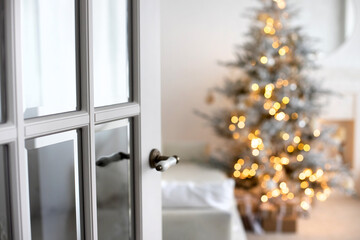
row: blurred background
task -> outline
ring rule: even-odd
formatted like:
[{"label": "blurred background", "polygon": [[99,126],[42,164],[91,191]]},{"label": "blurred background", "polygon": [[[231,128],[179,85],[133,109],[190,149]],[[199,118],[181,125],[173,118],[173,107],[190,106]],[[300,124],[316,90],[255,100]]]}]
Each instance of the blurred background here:
[{"label": "blurred background", "polygon": [[[179,219],[178,212],[173,210],[183,207],[182,216],[192,213],[185,213],[189,208],[198,211],[200,207],[188,206],[186,202],[176,204],[170,202],[168,189],[169,184],[180,192],[183,187],[182,182],[215,182],[216,177],[203,171],[209,155],[209,146],[223,144],[207,121],[194,114],[195,109],[210,115],[218,107],[230,106],[228,100],[209,95],[209,89],[223,86],[224,79],[235,73],[218,63],[234,61],[236,48],[250,38],[244,36],[250,29],[252,8],[259,6],[260,1],[214,0],[161,0],[162,116],[162,139],[165,152],[179,154],[186,166],[196,163],[190,170],[182,166],[164,174],[163,198],[164,210],[164,239],[181,239],[174,237],[177,230],[171,229],[174,219]],[[287,1],[301,11],[293,19],[292,24],[303,26],[304,33],[316,39],[311,47],[318,50],[315,62],[321,67],[311,76],[321,81],[321,87],[336,92],[325,100],[325,105],[320,114],[320,122],[324,125],[332,125],[337,129],[333,136],[342,146],[341,157],[354,176],[354,187],[359,193],[360,187],[360,143],[360,55],[360,2],[356,0],[303,0],[301,1]],[[296,230],[285,233],[280,228],[265,234],[254,234],[257,230],[248,230],[246,234],[248,239],[327,239],[360,239],[360,230],[356,228],[360,223],[360,200],[335,192],[326,202],[316,202],[308,217],[298,217],[295,222]],[[232,234],[234,239],[247,238],[242,233]],[[209,107],[209,96],[214,103]],[[195,217],[204,213],[195,213]],[[192,226],[182,228],[189,230]]]}]

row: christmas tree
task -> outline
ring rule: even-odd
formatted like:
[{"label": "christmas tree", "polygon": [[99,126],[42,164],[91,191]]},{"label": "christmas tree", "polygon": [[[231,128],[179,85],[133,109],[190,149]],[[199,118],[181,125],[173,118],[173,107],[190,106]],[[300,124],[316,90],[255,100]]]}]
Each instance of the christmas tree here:
[{"label": "christmas tree", "polygon": [[209,121],[217,134],[227,141],[224,145],[217,148],[213,157],[217,160],[217,164],[222,166],[236,181],[237,187],[245,189],[257,197],[259,202],[269,202],[297,200],[304,211],[309,210],[314,199],[324,201],[329,197],[332,188],[339,187],[349,192],[353,191],[352,180],[346,167],[336,152],[336,142],[331,137],[331,130],[322,128],[318,121],[319,113],[323,106],[321,99],[329,93],[322,89],[317,81],[312,78],[313,72],[316,68],[316,54],[311,39],[303,33],[301,27],[291,26],[291,17],[295,15],[296,11],[290,8],[285,0],[261,0],[262,7],[254,10],[255,17],[252,22],[248,35],[248,41],[237,50],[236,61],[226,64],[230,68],[240,69],[242,74],[234,80],[226,80],[223,88],[214,88],[217,92],[225,96],[232,104],[210,116],[202,113],[201,115]]}]

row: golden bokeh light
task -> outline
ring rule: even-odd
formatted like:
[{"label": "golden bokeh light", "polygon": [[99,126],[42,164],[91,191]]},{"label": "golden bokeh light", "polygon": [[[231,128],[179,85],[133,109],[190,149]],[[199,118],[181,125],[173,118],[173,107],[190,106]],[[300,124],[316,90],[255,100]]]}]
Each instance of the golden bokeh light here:
[{"label": "golden bokeh light", "polygon": [[276,120],[280,121],[284,120],[285,116],[286,116],[284,112],[280,112],[276,114],[275,117]]},{"label": "golden bokeh light", "polygon": [[251,87],[252,90],[254,91],[258,91],[259,89],[259,85],[255,83],[253,83]]},{"label": "golden bokeh light", "polygon": [[273,25],[274,21],[274,19],[270,17],[266,19],[266,23],[269,25]]},{"label": "golden bokeh light", "polygon": [[231,122],[235,124],[237,123],[239,119],[238,118],[237,116],[232,116],[231,118]]},{"label": "golden bokeh light", "polygon": [[283,135],[282,133],[282,139],[286,141],[286,139],[287,141],[290,137],[288,133],[284,133]]},{"label": "golden bokeh light", "polygon": [[321,133],[319,129],[315,129],[313,133],[313,134],[315,137],[319,137]]},{"label": "golden bokeh light", "polygon": [[303,172],[299,174],[299,179],[301,180],[305,180],[306,176]]},{"label": "golden bokeh light", "polygon": [[236,178],[240,177],[241,174],[240,171],[234,171],[233,176]]},{"label": "golden bokeh light", "polygon": [[268,91],[272,91],[274,88],[274,86],[271,82],[270,84],[268,84],[265,86],[265,90]]},{"label": "golden bokeh light", "polygon": [[252,178],[253,177],[256,175],[256,170],[254,169],[250,169],[249,174]]},{"label": "golden bokeh light", "polygon": [[280,56],[284,56],[286,53],[285,49],[284,48],[280,48],[278,52]]},{"label": "golden bokeh light", "polygon": [[309,185],[310,184],[306,181],[302,181],[300,185],[301,188],[304,189],[308,187]]},{"label": "golden bokeh light", "polygon": [[286,7],[286,3],[285,0],[272,0],[277,3],[277,5],[280,9],[284,9]]},{"label": "golden bokeh light", "polygon": [[290,199],[290,200],[294,198],[294,194],[290,192],[287,194],[288,199]]},{"label": "golden bokeh light", "polygon": [[241,158],[237,160],[237,163],[241,165],[244,165],[245,162],[243,158],[242,160]]},{"label": "golden bokeh light", "polygon": [[281,159],[281,164],[285,165],[289,164],[289,158],[283,157]]},{"label": "golden bokeh light", "polygon": [[300,205],[302,209],[307,210],[311,209],[310,208],[310,204],[308,202],[304,201],[302,201]]},{"label": "golden bokeh light", "polygon": [[301,142],[298,146],[299,151],[300,150],[303,150],[304,146],[303,142],[302,144]]},{"label": "golden bokeh light", "polygon": [[278,41],[274,41],[276,42],[273,42],[272,47],[275,49],[277,49],[280,45]]},{"label": "golden bokeh light", "polygon": [[258,168],[258,164],[255,163],[254,162],[251,166],[252,169],[257,170]]},{"label": "golden bokeh light", "polygon": [[272,192],[272,197],[278,197],[281,193],[279,189],[274,189]]},{"label": "golden bokeh light", "polygon": [[264,95],[264,97],[268,99],[271,98],[272,95],[271,92],[265,92]]},{"label": "golden bokeh light", "polygon": [[292,120],[293,118],[294,120],[298,118],[298,114],[296,113],[292,113],[291,116]]},{"label": "golden bokeh light", "polygon": [[286,96],[282,98],[282,102],[285,104],[288,104],[290,101],[289,97],[286,97]]},{"label": "golden bokeh light", "polygon": [[312,174],[313,173],[311,169],[306,169],[304,172],[304,173],[306,177],[310,177]]},{"label": "golden bokeh light", "polygon": [[326,194],[319,192],[316,194],[316,198],[320,201],[325,201],[327,198]]},{"label": "golden bokeh light", "polygon": [[295,144],[296,143],[300,143],[301,139],[299,136],[295,136],[293,140]]},{"label": "golden bokeh light", "polygon": [[260,59],[260,61],[262,64],[266,64],[268,62],[268,58],[266,56],[262,56]]},{"label": "golden bokeh light", "polygon": [[285,194],[289,193],[290,189],[289,191],[289,188],[285,187],[287,188],[282,189],[282,193]]},{"label": "golden bokeh light", "polygon": [[242,165],[238,163],[237,162],[234,166],[234,169],[239,171],[240,170]]},{"label": "golden bokeh light", "polygon": [[258,149],[254,149],[252,152],[252,155],[255,156],[259,156],[259,152],[260,153]]},{"label": "golden bokeh light", "polygon": [[241,122],[245,122],[246,121],[246,117],[244,116],[239,116],[238,121]]},{"label": "golden bokeh light", "polygon": [[269,114],[273,116],[274,115],[276,114],[276,109],[272,108],[269,110]]},{"label": "golden bokeh light", "polygon": [[237,126],[241,129],[243,129],[245,127],[245,123],[243,122],[239,122]]},{"label": "golden bokeh light", "polygon": [[314,175],[313,175],[309,176],[310,183],[311,182],[315,182],[317,179],[318,178]]},{"label": "golden bokeh light", "polygon": [[230,124],[229,127],[230,132],[231,131],[235,131],[236,127],[234,124]]},{"label": "golden bokeh light", "polygon": [[280,109],[281,105],[279,102],[275,102],[273,106],[275,109]]},{"label": "golden bokeh light", "polygon": [[264,108],[265,110],[269,110],[272,106],[272,101],[271,100],[267,100],[264,104]]},{"label": "golden bokeh light", "polygon": [[291,145],[287,147],[287,151],[290,153],[294,152],[295,148]]},{"label": "golden bokeh light", "polygon": [[281,164],[274,164],[274,169],[277,171],[281,171],[283,168]]},{"label": "golden bokeh light", "polygon": [[280,186],[281,190],[282,189],[287,187],[287,185],[285,182],[281,182],[279,186]]},{"label": "golden bokeh light", "polygon": [[311,148],[309,144],[305,144],[303,148],[303,150],[307,152],[310,151]]},{"label": "golden bokeh light", "polygon": [[266,34],[270,34],[272,29],[273,28],[269,26],[265,26],[264,29],[263,29]]},{"label": "golden bokeh light", "polygon": [[249,133],[248,135],[248,139],[251,140],[257,137],[252,133]]},{"label": "golden bokeh light", "polygon": [[318,178],[319,178],[323,176],[324,172],[322,169],[318,169],[316,172],[317,179]]},{"label": "golden bokeh light", "polygon": [[310,197],[313,197],[314,195],[314,189],[310,188],[306,188],[304,192],[306,193],[304,194]]},{"label": "golden bokeh light", "polygon": [[236,140],[240,138],[240,134],[238,133],[233,133],[233,138]]}]

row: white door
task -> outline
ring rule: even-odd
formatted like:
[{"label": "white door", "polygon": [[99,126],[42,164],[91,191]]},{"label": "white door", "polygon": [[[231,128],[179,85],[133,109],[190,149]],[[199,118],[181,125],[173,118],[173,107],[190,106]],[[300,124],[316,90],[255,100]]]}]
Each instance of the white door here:
[{"label": "white door", "polygon": [[151,149],[160,147],[160,59],[159,0],[6,0],[0,2],[0,152],[0,239],[32,240],[129,239],[161,240],[161,201],[160,174],[148,164]]}]

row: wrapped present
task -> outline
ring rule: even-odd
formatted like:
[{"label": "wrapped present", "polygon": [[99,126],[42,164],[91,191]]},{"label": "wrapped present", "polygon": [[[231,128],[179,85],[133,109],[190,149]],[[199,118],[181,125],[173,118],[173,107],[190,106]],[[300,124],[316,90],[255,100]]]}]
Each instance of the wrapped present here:
[{"label": "wrapped present", "polygon": [[296,232],[297,221],[297,217],[295,216],[287,216],[285,217],[279,216],[275,218],[266,218],[262,219],[261,224],[262,227],[264,231],[269,232]]},{"label": "wrapped present", "polygon": [[250,217],[245,215],[241,215],[241,219],[245,230],[248,231],[254,231],[253,224],[253,222],[252,222]]},{"label": "wrapped present", "polygon": [[242,220],[245,230],[254,231],[254,225],[256,221],[254,213],[255,213],[254,206],[251,200],[247,198],[244,198],[240,199],[236,199],[238,200],[237,202],[238,210],[242,219]]},{"label": "wrapped present", "polygon": [[273,204],[268,202],[260,205],[259,210],[259,214],[261,219],[269,219],[276,218],[278,214],[278,208]]},{"label": "wrapped present", "polygon": [[262,218],[261,221],[261,225],[264,231],[269,232],[275,232],[277,229],[277,223],[276,218]]},{"label": "wrapped present", "polygon": [[258,205],[258,201],[257,200],[254,196],[250,194],[245,192],[245,191],[240,189],[236,189],[235,192],[235,196],[237,203],[238,208],[240,215],[250,215],[255,213],[256,212],[257,212]]},{"label": "wrapped present", "polygon": [[272,202],[268,202],[262,203],[259,207],[256,196],[244,191],[245,190],[237,189],[235,191],[235,196],[239,213],[240,213],[245,230],[260,233],[263,231],[274,232],[296,232],[296,225],[298,206],[299,206],[297,201],[290,201],[284,202],[282,201],[274,203]]},{"label": "wrapped present", "polygon": [[291,216],[286,216],[282,218],[278,219],[277,220],[277,231],[280,232],[296,232],[297,224],[297,216],[295,215]]},{"label": "wrapped present", "polygon": [[264,231],[271,232],[296,232],[296,224],[297,220],[296,207],[298,205],[292,204],[286,204],[276,205],[269,203],[260,205],[260,213],[261,225]]},{"label": "wrapped present", "polygon": [[256,214],[258,210],[258,205],[257,207],[258,202],[254,196],[240,189],[236,189],[235,192],[235,196],[237,203],[238,210],[240,214],[245,230],[249,231],[253,231],[257,233],[262,233],[262,229],[257,217]]},{"label": "wrapped present", "polygon": [[285,202],[287,203],[282,202],[276,205],[278,205],[278,214],[282,216],[296,216],[298,214],[298,210],[299,204],[296,202]]}]

